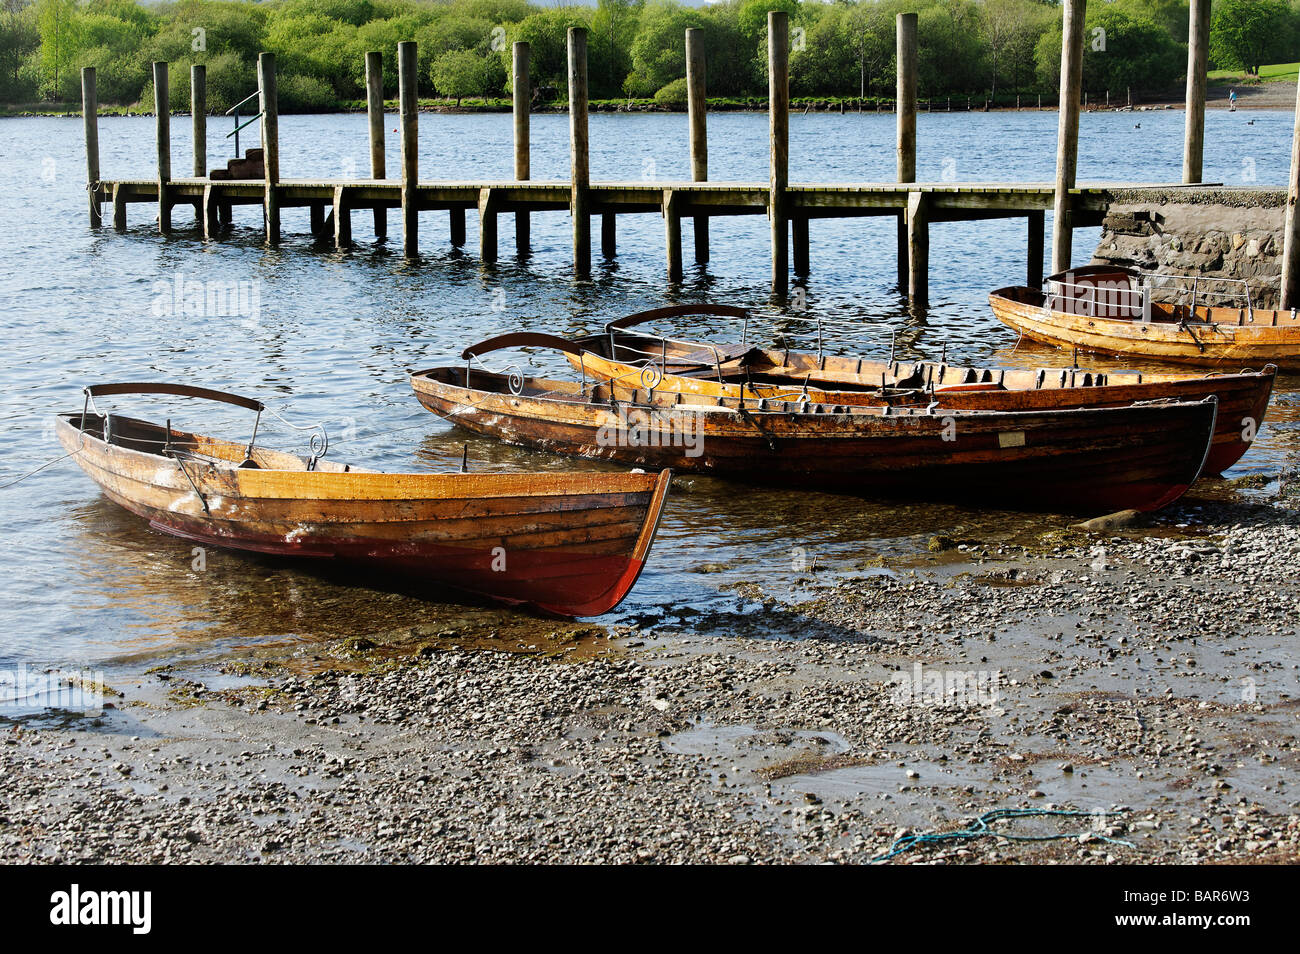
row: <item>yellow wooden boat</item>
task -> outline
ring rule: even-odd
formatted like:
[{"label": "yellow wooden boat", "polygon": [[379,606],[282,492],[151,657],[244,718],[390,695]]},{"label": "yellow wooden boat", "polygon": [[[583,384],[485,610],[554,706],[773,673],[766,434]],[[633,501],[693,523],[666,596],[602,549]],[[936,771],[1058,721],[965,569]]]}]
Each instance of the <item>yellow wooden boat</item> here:
[{"label": "yellow wooden boat", "polygon": [[[1065,348],[1234,370],[1273,364],[1283,371],[1300,372],[1300,323],[1295,308],[1287,311],[1253,308],[1245,283],[1224,280],[1156,276],[1113,266],[1086,266],[1048,277],[1042,290],[1013,285],[990,293],[990,304],[996,317],[1028,338]],[[1236,297],[1240,306],[1215,305],[1213,301]],[[1220,289],[1226,285],[1238,286],[1242,291],[1225,295]]]}]

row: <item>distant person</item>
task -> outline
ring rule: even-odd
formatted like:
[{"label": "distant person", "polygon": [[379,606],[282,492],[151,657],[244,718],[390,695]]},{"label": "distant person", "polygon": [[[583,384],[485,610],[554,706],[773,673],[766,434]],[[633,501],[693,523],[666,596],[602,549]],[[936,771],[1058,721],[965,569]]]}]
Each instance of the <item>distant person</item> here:
[{"label": "distant person", "polygon": [[1234,88],[1230,90],[1229,98],[1230,102],[1230,110],[1235,110],[1235,106],[1237,97],[1236,92]]}]

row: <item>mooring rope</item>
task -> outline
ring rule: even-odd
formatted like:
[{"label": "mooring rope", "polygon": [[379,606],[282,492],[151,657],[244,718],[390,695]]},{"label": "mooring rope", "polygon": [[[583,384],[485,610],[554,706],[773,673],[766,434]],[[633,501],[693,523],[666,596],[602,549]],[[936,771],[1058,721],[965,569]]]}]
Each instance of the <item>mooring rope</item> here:
[{"label": "mooring rope", "polygon": [[[987,837],[999,837],[1014,841],[1049,841],[1077,838],[1078,834],[1019,835],[990,829],[990,823],[1004,819],[1051,816],[1066,817],[1106,817],[1122,815],[1124,811],[1088,812],[1072,810],[1036,809],[1000,809],[985,813],[975,818],[969,827],[947,832],[927,832],[903,836],[894,840],[888,851],[867,860],[872,864],[886,861],[920,846],[952,841],[969,840]],[[1133,844],[1123,840],[1095,834],[1096,838],[1104,842],[1135,848]]]},{"label": "mooring rope", "polygon": [[53,465],[76,455],[81,451],[77,450],[48,461],[29,472],[15,479],[9,481],[0,485],[0,490],[4,490],[17,484]]}]

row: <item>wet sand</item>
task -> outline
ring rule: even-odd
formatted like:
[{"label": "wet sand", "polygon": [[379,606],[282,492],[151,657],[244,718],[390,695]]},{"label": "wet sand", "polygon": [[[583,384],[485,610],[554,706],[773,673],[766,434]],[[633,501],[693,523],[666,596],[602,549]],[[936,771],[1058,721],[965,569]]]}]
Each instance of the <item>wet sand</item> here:
[{"label": "wet sand", "polygon": [[0,860],[8,862],[345,862],[465,861],[592,862],[862,862],[883,856],[900,835],[962,828],[995,808],[1078,812],[993,822],[995,833],[1067,836],[1050,842],[987,837],[920,846],[892,860],[912,862],[1293,863],[1300,859],[1300,799],[1290,786],[1299,758],[1295,567],[1300,557],[1300,477],[1280,479],[1203,483],[1184,505],[1138,525],[1102,532],[1056,529],[989,539],[935,538],[925,556],[888,559],[857,575],[804,572],[784,579],[729,583],[735,609],[684,626],[675,615],[615,629],[515,616],[504,626],[407,626],[379,636],[232,648],[220,659],[152,668],[115,681],[111,707],[98,719],[46,716],[7,723],[0,752]]}]

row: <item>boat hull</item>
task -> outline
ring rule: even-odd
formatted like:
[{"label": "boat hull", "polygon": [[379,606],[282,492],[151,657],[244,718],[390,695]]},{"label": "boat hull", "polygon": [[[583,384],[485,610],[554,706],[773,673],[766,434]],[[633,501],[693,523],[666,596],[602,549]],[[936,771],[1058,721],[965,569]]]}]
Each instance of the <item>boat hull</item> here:
[{"label": "boat hull", "polygon": [[1047,309],[1043,304],[1034,302],[1043,295],[1035,289],[1011,287],[991,292],[989,299],[994,316],[1027,338],[1068,349],[1230,370],[1273,364],[1285,372],[1300,372],[1300,328],[1288,313],[1254,310],[1254,321],[1244,321],[1244,310],[1217,308],[1209,310],[1209,320],[1184,324],[1173,321],[1140,321],[1122,318],[1095,317]]},{"label": "boat hull", "polygon": [[444,368],[412,375],[412,386],[424,407],[472,431],[510,443],[571,455],[722,476],[751,482],[879,496],[917,497],[994,505],[1014,509],[1096,514],[1126,509],[1154,510],[1173,502],[1193,483],[1205,461],[1217,414],[1214,402],[1022,413],[958,412],[949,415],[857,408],[832,411],[816,405],[795,412],[674,405],[653,408],[493,392],[489,375],[474,372],[489,390],[463,387],[464,369]]},{"label": "boat hull", "polygon": [[[1215,436],[1204,470],[1205,475],[1219,475],[1244,457],[1264,421],[1276,376],[1275,370],[1221,375],[1114,375],[1070,369],[1035,372],[956,368],[940,364],[902,365],[891,362],[759,351],[749,354],[748,374],[724,365],[717,373],[679,374],[653,367],[651,371],[585,349],[580,358],[568,355],[571,364],[602,380],[640,381],[648,374],[656,383],[656,390],[744,400],[795,398],[803,394],[816,403],[853,406],[926,406],[932,403],[943,410],[975,410],[1009,412],[1119,407],[1150,400],[1200,401],[1213,395],[1219,406]],[[900,381],[913,379],[915,387],[898,387]],[[944,380],[964,383],[945,385]]]},{"label": "boat hull", "polygon": [[[187,460],[184,472],[176,461],[82,433],[75,413],[58,417],[58,439],[108,497],[161,531],[202,544],[300,559],[336,561],[567,617],[596,616],[613,609],[634,585],[648,556],[670,481],[670,474],[387,474],[353,471],[250,469]],[[184,444],[190,436],[173,431],[173,441]],[[205,451],[218,450],[220,442],[207,442]]]}]

